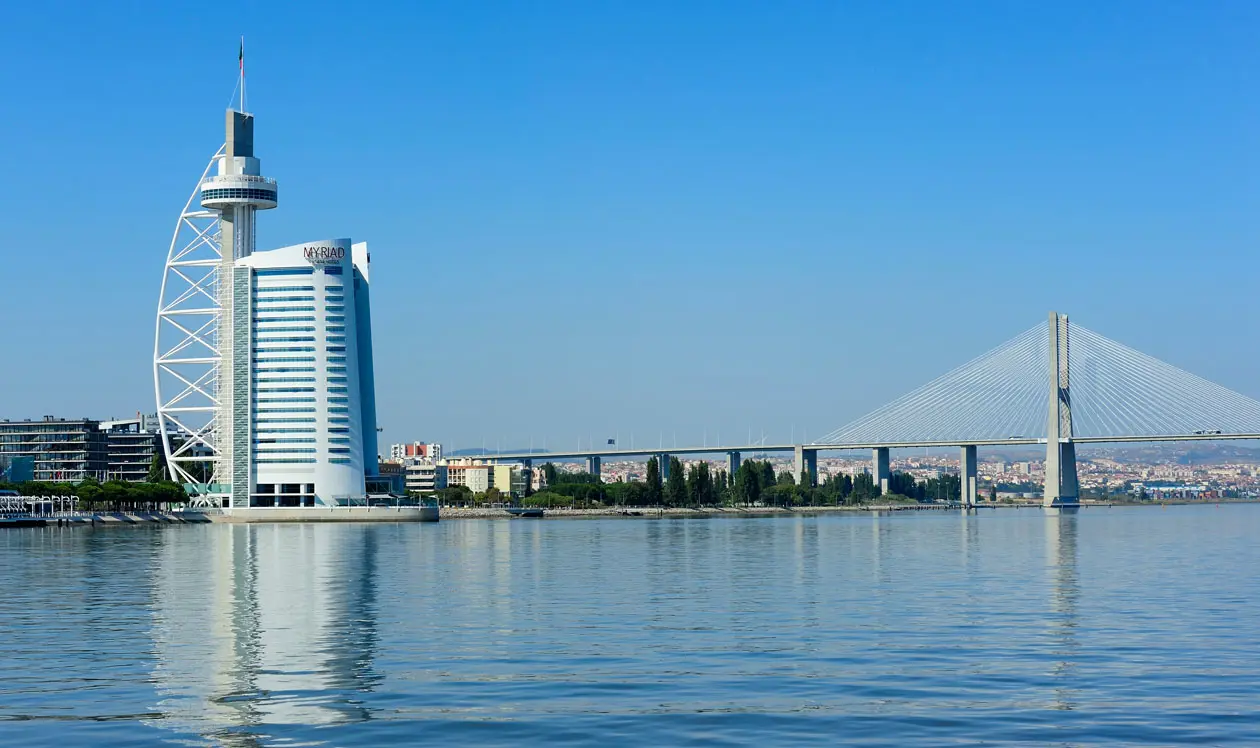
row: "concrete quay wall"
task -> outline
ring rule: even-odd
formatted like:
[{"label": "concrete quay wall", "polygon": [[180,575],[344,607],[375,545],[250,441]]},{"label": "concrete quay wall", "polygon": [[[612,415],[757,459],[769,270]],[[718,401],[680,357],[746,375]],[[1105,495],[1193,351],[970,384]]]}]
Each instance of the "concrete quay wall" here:
[{"label": "concrete quay wall", "polygon": [[436,522],[440,518],[436,507],[318,507],[314,508],[276,508],[222,509],[208,515],[210,521],[224,523],[297,522]]}]

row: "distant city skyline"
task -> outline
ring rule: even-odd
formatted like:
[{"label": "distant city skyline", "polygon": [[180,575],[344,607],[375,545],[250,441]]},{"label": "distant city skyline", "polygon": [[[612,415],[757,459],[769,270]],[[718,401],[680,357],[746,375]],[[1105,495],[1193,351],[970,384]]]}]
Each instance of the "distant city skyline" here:
[{"label": "distant city skyline", "polygon": [[244,18],[245,29],[206,24],[193,7],[79,8],[73,26],[50,8],[19,6],[0,35],[14,60],[4,84],[22,113],[0,124],[12,148],[0,189],[11,279],[4,294],[8,367],[0,367],[0,417],[107,418],[152,411],[152,327],[162,263],[176,216],[221,137],[214,126],[235,84],[238,35],[246,34],[250,109],[260,113],[270,172],[286,185],[285,208],[259,226],[258,248],[282,247],[292,236],[362,236],[374,249],[373,317],[381,442],[439,441],[448,449],[598,446],[608,438],[663,445],[818,436],[966,361],[1057,310],[1126,344],[1250,396],[1260,396],[1260,360],[1248,343],[1260,336],[1260,300],[1235,281],[1257,272],[1257,100],[1253,84],[1260,8],[1245,4],[1143,4],[935,7],[909,3],[680,6],[656,2],[543,8],[494,3],[350,13],[316,2],[305,12],[228,2],[221,17]]}]

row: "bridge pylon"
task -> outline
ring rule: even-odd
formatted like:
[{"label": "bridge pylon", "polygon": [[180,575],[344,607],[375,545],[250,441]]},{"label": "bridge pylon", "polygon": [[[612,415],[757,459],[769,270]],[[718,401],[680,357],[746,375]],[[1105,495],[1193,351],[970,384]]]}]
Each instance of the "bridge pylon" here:
[{"label": "bridge pylon", "polygon": [[1072,425],[1070,379],[1070,328],[1067,315],[1049,312],[1049,408],[1047,424],[1047,446],[1043,506],[1049,508],[1079,506],[1079,486]]}]

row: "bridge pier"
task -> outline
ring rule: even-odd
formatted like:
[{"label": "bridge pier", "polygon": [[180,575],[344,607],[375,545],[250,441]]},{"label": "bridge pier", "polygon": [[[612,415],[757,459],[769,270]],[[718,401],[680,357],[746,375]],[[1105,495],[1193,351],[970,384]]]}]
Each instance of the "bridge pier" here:
[{"label": "bridge pier", "polygon": [[1067,507],[1071,508],[1079,506],[1079,487],[1071,418],[1069,338],[1070,330],[1067,316],[1049,312],[1049,378],[1050,384],[1043,506],[1047,508]]},{"label": "bridge pier", "polygon": [[802,445],[796,445],[794,451],[794,475],[797,485],[801,485],[807,471],[810,487],[817,486],[817,449],[809,449]]},{"label": "bridge pier", "polygon": [[972,508],[976,506],[978,499],[978,482],[977,449],[975,445],[961,446],[960,465],[960,499],[963,506],[967,508]]},{"label": "bridge pier", "polygon": [[872,476],[876,485],[880,488],[881,494],[889,492],[890,476],[890,461],[889,448],[885,447],[879,447],[872,450],[873,472]]},{"label": "bridge pier", "polygon": [[729,479],[733,481],[736,473],[739,469],[741,462],[741,453],[738,451],[731,451],[727,453],[728,459],[728,466],[727,470]]},{"label": "bridge pier", "polygon": [[601,457],[596,455],[589,455],[586,459],[587,472],[594,475],[598,478],[600,477],[602,468],[601,461]]},{"label": "bridge pier", "polygon": [[663,482],[669,478],[670,468],[670,455],[665,453],[658,453],[656,456],[661,479]]}]

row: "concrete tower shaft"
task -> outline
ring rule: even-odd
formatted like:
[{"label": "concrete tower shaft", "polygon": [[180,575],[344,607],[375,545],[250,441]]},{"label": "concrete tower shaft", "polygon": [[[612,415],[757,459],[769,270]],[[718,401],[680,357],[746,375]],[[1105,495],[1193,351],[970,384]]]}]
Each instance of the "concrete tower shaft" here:
[{"label": "concrete tower shaft", "polygon": [[251,305],[248,270],[240,271],[236,266],[238,260],[253,255],[255,250],[255,215],[257,210],[274,208],[277,204],[276,180],[261,176],[259,159],[254,156],[254,115],[229,109],[226,114],[225,147],[217,162],[217,174],[204,179],[200,188],[202,206],[219,214],[221,259],[218,288],[220,314],[218,324],[219,369],[216,379],[219,404],[216,449],[218,460],[215,483],[228,486],[232,504],[248,495],[253,469],[250,458],[250,341]]}]

